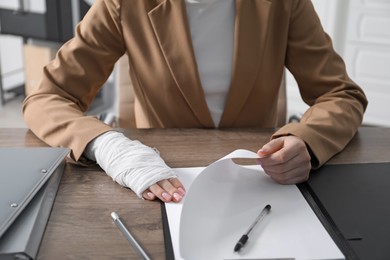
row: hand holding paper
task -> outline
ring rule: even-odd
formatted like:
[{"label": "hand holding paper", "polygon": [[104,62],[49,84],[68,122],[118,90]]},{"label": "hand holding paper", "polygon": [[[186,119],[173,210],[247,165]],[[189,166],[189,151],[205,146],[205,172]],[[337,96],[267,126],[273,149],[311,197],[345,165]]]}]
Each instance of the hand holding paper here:
[{"label": "hand holding paper", "polygon": [[259,156],[258,162],[262,167],[267,175],[268,175],[275,181],[281,184],[295,184],[303,182],[309,178],[309,174],[311,167],[310,156],[305,143],[303,140],[295,136],[290,135],[277,138],[272,140],[263,146],[257,153]]}]

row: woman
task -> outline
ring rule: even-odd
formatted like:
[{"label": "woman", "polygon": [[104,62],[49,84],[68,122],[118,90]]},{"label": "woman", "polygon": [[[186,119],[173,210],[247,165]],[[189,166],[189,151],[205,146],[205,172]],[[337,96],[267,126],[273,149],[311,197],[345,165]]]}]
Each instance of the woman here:
[{"label": "woman", "polygon": [[124,54],[128,56],[136,100],[135,105],[137,127],[204,127],[208,128],[243,127],[275,127],[277,95],[282,74],[285,67],[292,73],[297,81],[303,100],[310,106],[299,123],[286,124],[274,134],[271,140],[258,151],[260,164],[271,178],[282,184],[293,184],[308,180],[310,169],[319,167],[332,156],[342,150],[354,135],[361,122],[367,103],[364,93],[348,76],[343,61],[334,51],[330,39],[321,26],[310,0],[97,0],[77,28],[75,37],[63,46],[54,60],[45,67],[43,78],[37,90],[25,99],[23,108],[25,120],[35,134],[50,145],[71,147],[71,158],[77,161],[94,160],[118,183],[131,188],[139,196],[149,200],[158,198],[164,201],[180,201],[185,193],[183,186],[154,150],[124,136],[98,120],[84,115],[88,107],[111,72],[116,61]]}]

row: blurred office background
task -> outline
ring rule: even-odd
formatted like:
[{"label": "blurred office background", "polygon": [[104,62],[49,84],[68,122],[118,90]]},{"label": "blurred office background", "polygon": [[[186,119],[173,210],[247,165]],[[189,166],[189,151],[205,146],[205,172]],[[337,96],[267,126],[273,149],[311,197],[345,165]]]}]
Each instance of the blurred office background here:
[{"label": "blurred office background", "polygon": [[[20,105],[26,93],[33,89],[39,79],[41,67],[51,59],[61,44],[72,36],[74,28],[94,0],[0,0],[1,17],[0,50],[0,78],[1,82],[0,117],[0,127],[25,127],[21,116]],[[364,124],[379,126],[390,126],[390,63],[390,0],[312,0],[325,29],[332,37],[335,49],[345,60],[349,74],[364,90],[368,97],[370,103],[364,119]],[[116,70],[115,70],[88,113],[97,114],[108,112],[114,115],[118,115],[118,87]],[[299,92],[293,77],[287,74],[287,103],[288,115],[302,114],[307,107],[300,98]],[[24,27],[19,24],[30,20],[29,27]]]}]

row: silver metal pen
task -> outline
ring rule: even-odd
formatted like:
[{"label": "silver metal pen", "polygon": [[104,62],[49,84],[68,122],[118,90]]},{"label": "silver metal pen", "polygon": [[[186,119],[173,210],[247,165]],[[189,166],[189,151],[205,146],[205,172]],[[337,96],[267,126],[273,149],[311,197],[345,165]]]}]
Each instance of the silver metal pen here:
[{"label": "silver metal pen", "polygon": [[146,260],[150,260],[150,258],[127,229],[122,222],[119,217],[117,213],[113,212],[112,211],[111,216],[112,218],[115,223],[122,233],[141,257]]},{"label": "silver metal pen", "polygon": [[241,249],[246,243],[249,237],[250,232],[251,232],[256,225],[264,218],[264,216],[270,212],[271,207],[269,204],[265,206],[259,215],[255,220],[253,224],[249,227],[248,231],[243,235],[241,237],[234,247],[234,251],[236,252],[241,250]]}]

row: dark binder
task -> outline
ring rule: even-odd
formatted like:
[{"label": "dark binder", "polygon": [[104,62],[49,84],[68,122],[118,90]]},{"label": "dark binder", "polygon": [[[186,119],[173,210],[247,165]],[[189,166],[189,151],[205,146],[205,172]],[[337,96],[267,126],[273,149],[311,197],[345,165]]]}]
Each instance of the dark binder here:
[{"label": "dark binder", "polygon": [[63,148],[0,148],[0,189],[2,194],[0,198],[0,259],[33,259],[36,257],[38,250],[52,207],[65,165],[65,158],[70,150]]},{"label": "dark binder", "polygon": [[168,260],[174,260],[174,253],[171,238],[167,215],[166,210],[165,203],[163,202],[161,202],[161,211],[162,215],[163,233],[164,239],[165,255],[165,259]]},{"label": "dark binder", "polygon": [[317,170],[312,172],[309,181],[302,185],[308,192],[305,197],[312,201],[311,205],[315,205],[321,213],[326,219],[324,225],[328,227],[333,238],[348,259],[390,259],[390,163],[363,163],[361,164],[352,164],[326,165]]}]

